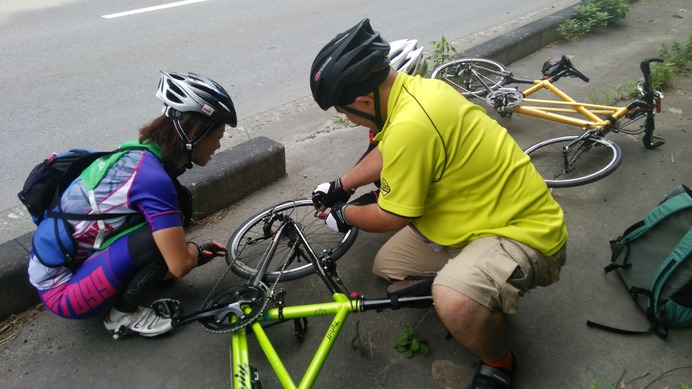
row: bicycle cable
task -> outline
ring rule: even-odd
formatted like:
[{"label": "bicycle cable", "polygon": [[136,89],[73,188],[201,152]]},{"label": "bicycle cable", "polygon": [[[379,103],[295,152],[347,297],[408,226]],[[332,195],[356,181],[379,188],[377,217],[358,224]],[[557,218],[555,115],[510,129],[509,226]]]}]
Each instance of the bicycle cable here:
[{"label": "bicycle cable", "polygon": [[[271,298],[274,294],[276,287],[289,263],[290,259],[297,249],[297,245],[301,241],[297,240],[285,258],[271,287],[267,287],[261,280],[259,283],[259,287],[249,284],[233,286],[229,288],[226,292],[241,289],[245,286],[247,290],[253,290],[262,293],[261,305],[260,309],[254,309],[258,306],[253,307],[250,312],[250,316],[241,318],[236,322],[224,327],[213,327],[206,325],[205,321],[200,320],[200,323],[205,330],[211,333],[222,334],[236,331],[245,327],[253,323],[265,310]],[[203,310],[209,308],[208,304],[216,305],[221,303],[214,301],[220,297],[225,297],[225,293],[214,293],[231,269],[233,265],[228,265],[228,267],[217,281],[202,305]],[[240,296],[240,291],[235,294]],[[268,246],[265,256],[269,249]]]}]

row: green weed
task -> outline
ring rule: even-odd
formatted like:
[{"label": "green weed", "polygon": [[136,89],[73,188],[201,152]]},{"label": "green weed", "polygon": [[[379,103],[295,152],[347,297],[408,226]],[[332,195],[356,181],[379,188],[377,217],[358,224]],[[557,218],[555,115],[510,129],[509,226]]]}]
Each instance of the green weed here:
[{"label": "green weed", "polygon": [[[653,88],[662,91],[669,90],[673,85],[674,75],[689,72],[692,68],[692,35],[690,35],[684,44],[674,40],[671,44],[662,43],[659,52],[659,57],[665,61],[662,63],[651,63],[651,84]],[[634,81],[630,81],[624,85],[618,85],[616,94],[619,99],[627,99],[636,98],[640,96],[638,89],[638,83]]]},{"label": "green weed", "polygon": [[341,125],[347,125],[349,124],[349,120],[347,119],[345,115],[336,115],[332,117],[332,121],[334,124]]},{"label": "green weed", "polygon": [[609,105],[613,104],[613,98],[608,90],[602,92],[595,88],[588,91],[589,98],[593,104],[604,105]]},{"label": "green weed", "polygon": [[399,337],[393,347],[403,354],[406,358],[410,358],[416,353],[427,354],[429,350],[428,342],[425,340],[421,340],[414,336],[413,332],[413,328],[409,326],[403,326],[404,335]]},{"label": "green weed", "polygon": [[630,8],[630,4],[628,0],[582,0],[580,4],[577,6],[575,15],[558,26],[557,31],[564,39],[571,40],[576,40],[595,29],[604,28],[625,17]]},{"label": "green weed", "polygon": [[430,54],[426,59],[432,62],[432,69],[434,69],[445,63],[449,62],[455,58],[456,49],[443,35],[440,40],[431,42],[433,50]]}]

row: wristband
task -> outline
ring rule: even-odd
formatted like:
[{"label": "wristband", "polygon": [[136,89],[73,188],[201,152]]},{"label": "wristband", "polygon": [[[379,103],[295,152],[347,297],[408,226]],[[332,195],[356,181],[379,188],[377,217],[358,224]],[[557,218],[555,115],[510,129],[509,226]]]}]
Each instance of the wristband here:
[{"label": "wristband", "polygon": [[350,226],[352,226],[351,225],[346,218],[345,213],[345,209],[352,205],[347,203],[348,204],[344,204],[338,211],[341,221]]}]

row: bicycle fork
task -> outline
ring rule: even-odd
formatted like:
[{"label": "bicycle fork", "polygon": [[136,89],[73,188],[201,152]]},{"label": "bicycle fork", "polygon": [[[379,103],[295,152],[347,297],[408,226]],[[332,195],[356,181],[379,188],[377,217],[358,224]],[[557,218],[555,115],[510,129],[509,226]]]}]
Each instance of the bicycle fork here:
[{"label": "bicycle fork", "polygon": [[[563,166],[563,174],[567,174],[571,172],[582,154],[588,151],[593,146],[593,142],[589,142],[589,138],[594,137],[593,131],[589,131],[562,148]],[[576,151],[571,153],[571,150],[576,147]]]},{"label": "bicycle fork", "polygon": [[665,62],[659,58],[650,58],[641,62],[640,67],[644,77],[644,81],[641,87],[642,98],[644,103],[646,106],[645,133],[643,139],[644,146],[648,149],[653,149],[665,143],[664,141],[653,141],[653,133],[655,128],[654,119],[655,112],[660,112],[661,108],[660,100],[662,96],[661,93],[651,87],[651,73],[650,66],[651,62]]}]

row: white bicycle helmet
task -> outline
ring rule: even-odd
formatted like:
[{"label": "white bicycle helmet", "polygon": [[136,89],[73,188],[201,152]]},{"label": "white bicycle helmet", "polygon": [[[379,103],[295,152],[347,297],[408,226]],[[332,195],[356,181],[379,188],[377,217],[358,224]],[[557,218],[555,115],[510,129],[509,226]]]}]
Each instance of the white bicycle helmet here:
[{"label": "white bicycle helmet", "polygon": [[177,118],[181,115],[171,111],[169,107],[181,113],[190,112],[196,112],[206,115],[213,121],[218,121],[226,123],[232,127],[237,126],[237,118],[234,106],[230,96],[222,86],[209,78],[193,73],[183,74],[162,72],[156,96],[165,104],[164,113],[171,118]]},{"label": "white bicycle helmet", "polygon": [[[161,72],[159,85],[156,94],[157,98],[164,104],[163,113],[172,120],[175,129],[189,153],[188,169],[192,167],[192,151],[195,145],[219,123],[225,123],[235,128],[237,124],[237,117],[233,102],[230,96],[222,86],[209,78],[193,73],[184,74]],[[181,124],[181,120],[185,112],[196,112],[209,117],[209,124],[197,135],[193,139],[189,139]]]},{"label": "white bicycle helmet", "polygon": [[423,53],[423,47],[417,48],[417,40],[401,39],[390,43],[390,52],[389,56],[390,60],[390,66],[400,72],[412,75],[423,75],[427,69],[427,65]]}]

